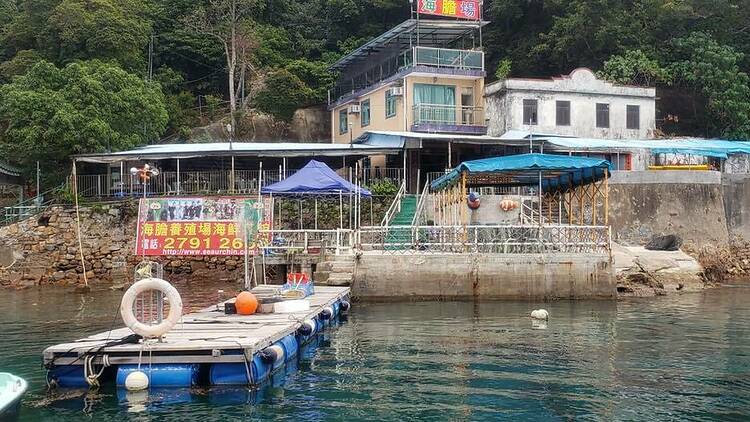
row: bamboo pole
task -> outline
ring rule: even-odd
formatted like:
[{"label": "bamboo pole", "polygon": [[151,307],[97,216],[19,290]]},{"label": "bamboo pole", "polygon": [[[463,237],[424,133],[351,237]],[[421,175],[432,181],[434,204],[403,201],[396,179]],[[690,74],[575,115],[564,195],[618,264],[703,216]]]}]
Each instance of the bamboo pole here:
[{"label": "bamboo pole", "polygon": [[608,169],[605,169],[604,177],[604,221],[605,225],[608,225],[608,212],[609,198],[608,173]]}]

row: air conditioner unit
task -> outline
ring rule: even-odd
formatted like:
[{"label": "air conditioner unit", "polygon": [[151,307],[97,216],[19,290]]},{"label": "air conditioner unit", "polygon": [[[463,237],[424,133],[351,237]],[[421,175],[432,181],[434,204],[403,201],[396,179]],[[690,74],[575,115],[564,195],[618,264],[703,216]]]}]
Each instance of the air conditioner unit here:
[{"label": "air conditioner unit", "polygon": [[395,87],[391,87],[388,91],[389,95],[394,96],[402,96],[403,94],[403,87],[399,86]]},{"label": "air conditioner unit", "polygon": [[360,105],[358,104],[354,104],[349,106],[349,114],[353,114],[360,113],[361,109]]}]

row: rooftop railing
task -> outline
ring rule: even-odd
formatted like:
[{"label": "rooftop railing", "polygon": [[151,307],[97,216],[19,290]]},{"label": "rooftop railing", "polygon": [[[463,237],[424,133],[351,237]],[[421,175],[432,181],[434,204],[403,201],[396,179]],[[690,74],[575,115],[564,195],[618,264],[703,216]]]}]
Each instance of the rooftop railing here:
[{"label": "rooftop railing", "polygon": [[383,60],[361,72],[354,75],[341,75],[334,88],[331,92],[330,101],[335,101],[344,96],[354,93],[359,90],[364,89],[387,79],[406,69],[416,66],[424,66],[461,71],[484,71],[484,52],[477,50],[466,50],[417,46]]}]

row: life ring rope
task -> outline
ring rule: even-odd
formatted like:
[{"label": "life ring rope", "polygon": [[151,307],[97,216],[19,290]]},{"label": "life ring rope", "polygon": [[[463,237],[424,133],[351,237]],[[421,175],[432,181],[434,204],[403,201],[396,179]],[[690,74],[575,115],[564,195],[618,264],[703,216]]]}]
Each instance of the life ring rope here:
[{"label": "life ring rope", "polygon": [[[140,335],[146,338],[159,337],[171,330],[179,321],[182,315],[182,301],[178,291],[169,283],[163,279],[155,278],[146,278],[135,283],[126,291],[122,298],[120,310],[124,323],[135,333]],[[167,317],[157,324],[152,325],[144,323],[138,320],[133,311],[133,306],[139,294],[153,290],[159,291],[163,293],[169,303],[169,311]]]}]

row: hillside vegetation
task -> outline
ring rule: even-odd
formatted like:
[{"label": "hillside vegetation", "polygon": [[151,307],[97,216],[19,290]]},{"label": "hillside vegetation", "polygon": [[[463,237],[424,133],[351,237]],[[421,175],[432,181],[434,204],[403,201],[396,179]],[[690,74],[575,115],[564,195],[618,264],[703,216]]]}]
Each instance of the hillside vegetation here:
[{"label": "hillside vegetation", "polygon": [[[183,138],[194,128],[222,118],[233,123],[250,110],[270,114],[280,121],[289,121],[297,108],[323,103],[335,77],[326,67],[363,42],[409,17],[409,1],[403,0],[0,0],[0,156],[30,173],[40,159],[49,184],[69,169],[68,154],[129,148],[168,137]],[[586,65],[614,82],[658,86],[660,99],[659,124],[665,133],[746,138],[750,136],[750,84],[747,74],[750,63],[750,11],[745,1],[719,0],[485,0],[485,19],[491,21],[483,33],[490,79],[508,76],[552,76]]]}]

